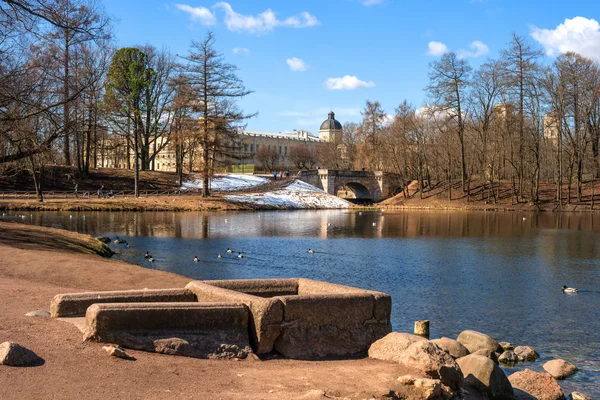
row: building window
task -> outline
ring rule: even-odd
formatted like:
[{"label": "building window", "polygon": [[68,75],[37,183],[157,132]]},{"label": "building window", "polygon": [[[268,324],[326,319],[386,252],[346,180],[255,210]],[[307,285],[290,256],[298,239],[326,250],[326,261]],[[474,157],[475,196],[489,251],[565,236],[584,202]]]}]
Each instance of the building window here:
[{"label": "building window", "polygon": [[253,152],[254,150],[254,145],[252,144],[250,144],[250,152]]},{"label": "building window", "polygon": [[258,153],[259,149],[259,146],[261,146],[257,144],[256,146],[256,150]]},{"label": "building window", "polygon": [[157,164],[157,169],[161,170],[160,169],[160,164]]},{"label": "building window", "polygon": [[286,145],[284,148],[284,155],[287,155],[287,151],[288,149]]},{"label": "building window", "polygon": [[248,145],[246,144],[244,144],[244,152],[248,152]]},{"label": "building window", "polygon": [[279,154],[283,153],[282,152],[282,146],[279,146]]}]

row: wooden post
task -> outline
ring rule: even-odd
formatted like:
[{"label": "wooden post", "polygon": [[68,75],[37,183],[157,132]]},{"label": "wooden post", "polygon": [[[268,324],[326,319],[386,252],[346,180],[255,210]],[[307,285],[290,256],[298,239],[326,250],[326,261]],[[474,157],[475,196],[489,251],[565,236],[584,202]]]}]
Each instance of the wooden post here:
[{"label": "wooden post", "polygon": [[414,330],[414,334],[429,339],[430,333],[429,327],[430,321],[428,320],[418,320],[420,321],[415,321]]}]

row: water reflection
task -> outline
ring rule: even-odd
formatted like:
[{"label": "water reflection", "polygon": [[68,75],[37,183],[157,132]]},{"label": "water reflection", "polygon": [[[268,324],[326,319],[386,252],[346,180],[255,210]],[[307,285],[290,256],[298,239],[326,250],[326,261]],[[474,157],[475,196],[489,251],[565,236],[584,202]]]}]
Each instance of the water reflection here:
[{"label": "water reflection", "polygon": [[[449,212],[429,211],[394,212],[295,211],[291,212],[218,213],[29,213],[2,217],[97,235],[119,236],[131,243],[132,247],[110,245],[122,252],[118,259],[199,279],[222,279],[307,277],[387,292],[393,297],[392,322],[395,330],[410,331],[415,320],[430,318],[432,335],[454,337],[463,329],[477,329],[503,340],[536,347],[542,356],[538,362],[518,365],[540,370],[543,362],[555,357],[565,358],[579,366],[582,371],[560,384],[568,390],[578,389],[600,399],[600,347],[597,333],[600,329],[600,215],[556,213]],[[559,290],[562,285],[579,287],[579,295],[565,295]],[[228,247],[247,255],[241,260],[224,252]],[[151,265],[142,256],[148,249],[157,261]],[[201,259],[199,263],[192,262],[195,255]],[[306,253],[308,248],[315,249],[315,254]],[[216,258],[219,252],[225,255],[223,259]]]}]

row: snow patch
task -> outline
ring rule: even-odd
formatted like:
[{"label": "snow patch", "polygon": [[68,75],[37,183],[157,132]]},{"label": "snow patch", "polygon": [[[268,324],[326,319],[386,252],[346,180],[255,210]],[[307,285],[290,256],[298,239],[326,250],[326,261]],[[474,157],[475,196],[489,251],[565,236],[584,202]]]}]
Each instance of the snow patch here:
[{"label": "snow patch", "polygon": [[[254,187],[259,186],[268,182],[266,178],[251,175],[235,174],[230,174],[226,175],[215,175],[210,180],[210,184],[211,190],[220,191],[232,191],[251,188]],[[202,177],[198,177],[190,181],[184,182],[180,190],[202,189],[203,185]]]},{"label": "snow patch", "polygon": [[318,188],[298,180],[282,189],[270,192],[262,193],[238,195],[229,195],[225,197],[228,201],[236,203],[247,204],[263,208],[284,209],[334,209],[349,208],[350,204],[346,201],[336,196],[331,195]]}]

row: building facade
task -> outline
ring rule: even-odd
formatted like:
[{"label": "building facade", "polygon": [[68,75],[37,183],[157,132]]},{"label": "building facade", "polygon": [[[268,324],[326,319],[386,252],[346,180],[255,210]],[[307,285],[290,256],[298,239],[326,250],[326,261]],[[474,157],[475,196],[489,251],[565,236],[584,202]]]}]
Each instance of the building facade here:
[{"label": "building facade", "polygon": [[[305,130],[298,130],[279,132],[266,132],[251,130],[236,131],[231,141],[231,148],[227,156],[222,156],[217,160],[219,165],[224,166],[238,165],[239,166],[252,164],[262,168],[256,154],[262,149],[273,150],[277,155],[276,168],[294,168],[294,163],[291,157],[293,146],[303,145],[315,150],[319,143],[328,142],[342,143],[342,124],[336,120],[334,113],[330,112],[327,119],[320,125],[319,136]],[[102,158],[98,160],[99,167],[120,168],[127,168],[126,140],[121,136],[113,134],[107,136]],[[174,145],[168,144],[156,154],[154,161],[154,170],[172,172],[176,171],[176,154]],[[196,159],[201,153],[200,148],[188,153],[184,161],[184,170],[193,171],[201,168]],[[133,159],[130,164],[133,168]]]}]

